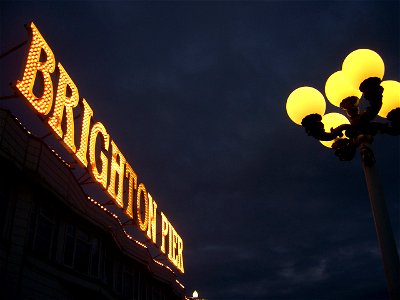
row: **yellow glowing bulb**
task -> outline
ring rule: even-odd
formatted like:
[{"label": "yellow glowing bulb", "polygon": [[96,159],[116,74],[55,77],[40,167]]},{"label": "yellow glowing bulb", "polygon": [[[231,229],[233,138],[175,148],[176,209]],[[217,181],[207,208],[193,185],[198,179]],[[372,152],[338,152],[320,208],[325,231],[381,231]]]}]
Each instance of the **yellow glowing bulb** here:
[{"label": "yellow glowing bulb", "polygon": [[165,213],[161,212],[162,221],[161,222],[162,226],[160,227],[162,228],[161,232],[162,236],[162,240],[161,244],[160,249],[165,255],[166,251],[166,236],[168,235],[169,229],[170,224],[167,218],[164,214]]},{"label": "yellow glowing bulb", "polygon": [[110,137],[105,128],[103,124],[97,121],[92,127],[90,135],[89,149],[90,169],[89,169],[93,176],[96,181],[102,185],[106,190],[108,177],[107,178],[108,170],[108,159],[106,155],[103,151],[100,152],[101,166],[101,172],[98,171],[96,163],[96,143],[97,135],[100,134],[103,136],[103,143],[102,148],[107,151],[108,151],[110,141]]},{"label": "yellow glowing bulb", "polygon": [[85,99],[83,98],[81,104],[82,102],[83,108],[83,118],[82,122],[81,135],[80,146],[78,150],[76,151],[75,155],[78,161],[82,166],[87,167],[87,154],[89,137],[90,129],[90,120],[93,116],[93,112],[91,108]]},{"label": "yellow glowing bulb", "polygon": [[183,258],[183,241],[181,237],[177,234],[177,249],[176,264],[177,268],[183,273],[184,273]]},{"label": "yellow glowing bulb", "polygon": [[355,88],[359,89],[361,83],[365,80],[371,77],[377,77],[382,79],[384,74],[384,63],[381,57],[375,52],[371,50],[367,49],[359,49],[350,53],[345,59],[342,66],[342,71],[349,81],[350,84]]},{"label": "yellow glowing bulb", "polygon": [[[74,138],[74,124],[73,109],[78,105],[79,99],[79,94],[78,90],[76,86],[62,65],[58,62],[59,76],[59,80],[54,108],[53,116],[49,117],[48,123],[55,133],[61,138],[63,138],[63,141],[66,146],[67,150],[72,153],[76,153],[76,148]],[[66,130],[64,133],[62,127],[62,123],[64,111],[65,111],[66,123]],[[69,87],[71,91],[71,96],[67,96],[67,87]]]},{"label": "yellow glowing bulb", "polygon": [[148,220],[148,224],[147,235],[149,239],[151,239],[154,244],[156,244],[156,228],[157,220],[156,222],[157,210],[157,203],[153,200],[152,196],[148,193],[148,216],[149,214]]},{"label": "yellow glowing bulb", "polygon": [[171,224],[170,223],[168,235],[169,235],[169,242],[168,257],[169,261],[176,265],[174,251],[174,245],[175,247],[174,238],[175,230]]},{"label": "yellow glowing bulb", "polygon": [[330,103],[337,107],[340,107],[340,103],[346,98],[351,96],[355,96],[358,98],[360,98],[362,94],[359,90],[353,87],[344,75],[342,71],[337,71],[330,76],[327,81],[325,87],[325,92],[326,96]]},{"label": "yellow glowing bulb", "polygon": [[136,191],[137,187],[137,176],[133,169],[129,164],[130,163],[126,163],[125,167],[126,173],[125,175],[128,179],[128,185],[129,183],[128,192],[128,203],[125,212],[130,218],[133,218],[133,192],[134,188]]},{"label": "yellow glowing bulb", "polygon": [[305,117],[311,114],[317,114],[324,115],[326,107],[326,103],[323,95],[319,91],[314,88],[310,87],[300,87],[292,92],[289,96],[287,100],[286,107],[287,113],[290,119],[296,124],[300,125],[304,117]]},{"label": "yellow glowing bulb", "polygon": [[198,296],[199,296],[197,291],[195,290],[193,293],[193,298],[198,298]]},{"label": "yellow glowing bulb", "polygon": [[[140,183],[137,190],[137,214],[136,219],[137,223],[139,226],[140,230],[145,231],[147,230],[149,220],[149,216],[148,212],[149,208],[149,203],[147,191],[145,185],[142,183]],[[144,207],[145,216],[144,220],[142,219],[141,212],[141,201],[142,197],[141,196],[143,193]]]},{"label": "yellow glowing bulb", "polygon": [[[107,193],[117,202],[115,202],[121,209],[123,206],[123,184],[125,172],[125,167],[126,159],[120,151],[117,146],[113,140],[111,140],[111,146],[112,150],[111,161],[109,176],[110,177],[109,184],[107,189]],[[116,185],[117,177],[118,179],[118,185]],[[118,173],[118,178],[117,176]]]},{"label": "yellow glowing bulb", "polygon": [[[32,37],[27,60],[22,80],[17,80],[16,87],[21,94],[25,97],[37,112],[43,115],[47,115],[51,109],[53,101],[53,86],[51,76],[50,74],[54,72],[55,68],[55,59],[54,54],[32,21],[27,28]],[[43,80],[42,95],[38,96],[35,95],[34,90],[35,81],[38,71]],[[41,57],[42,49],[46,55],[46,61],[42,61]]]},{"label": "yellow glowing bulb", "polygon": [[388,113],[392,110],[400,107],[400,82],[391,80],[387,80],[389,81],[384,81],[380,84],[384,89],[383,93],[382,106],[382,107],[378,115],[384,118],[386,118]]},{"label": "yellow glowing bulb", "polygon": [[[322,123],[324,124],[324,128],[326,132],[330,132],[332,128],[335,128],[341,125],[346,124],[350,124],[349,120],[343,115],[339,113],[328,113],[322,117]],[[329,141],[320,141],[323,145],[329,148],[332,148],[332,144],[334,143],[336,139],[335,140]]]}]

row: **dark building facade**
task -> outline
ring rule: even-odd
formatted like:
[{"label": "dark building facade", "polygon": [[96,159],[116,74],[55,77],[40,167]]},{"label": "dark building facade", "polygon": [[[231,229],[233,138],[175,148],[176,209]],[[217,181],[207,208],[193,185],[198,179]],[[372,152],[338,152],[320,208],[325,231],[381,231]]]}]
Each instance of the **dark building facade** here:
[{"label": "dark building facade", "polygon": [[92,296],[98,299],[118,299],[171,300],[184,298],[184,288],[177,279],[173,271],[152,258],[146,246],[128,236],[118,218],[102,206],[87,196],[66,163],[40,139],[32,135],[8,111],[0,110],[0,268],[0,299],[84,299]]}]

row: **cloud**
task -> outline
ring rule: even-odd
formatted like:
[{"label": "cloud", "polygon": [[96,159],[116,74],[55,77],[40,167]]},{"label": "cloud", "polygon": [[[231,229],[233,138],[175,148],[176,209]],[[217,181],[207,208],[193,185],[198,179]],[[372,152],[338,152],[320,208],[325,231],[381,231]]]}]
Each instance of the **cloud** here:
[{"label": "cloud", "polygon": [[295,283],[297,284],[303,282],[311,283],[320,281],[326,279],[327,277],[326,271],[327,261],[326,259],[320,259],[316,265],[311,265],[301,269],[297,268],[293,262],[286,264],[278,274],[288,280],[289,285],[291,283]]},{"label": "cloud", "polygon": [[[66,8],[67,4],[1,3],[2,45],[17,45],[24,37],[23,20],[36,16],[45,37],[54,48],[57,56],[72,74],[82,96],[87,98],[93,107],[96,119],[103,122],[143,182],[184,239],[186,272],[182,282],[199,290],[206,299],[288,299],[377,299],[385,297],[385,283],[364,179],[358,156],[353,162],[340,162],[333,153],[305,134],[304,129],[291,123],[286,115],[285,101],[291,91],[301,85],[311,85],[323,91],[326,78],[339,67],[343,58],[353,48],[370,46],[383,53],[388,76],[395,79],[399,74],[399,34],[397,2],[268,1],[264,2],[87,2]],[[395,137],[378,137],[373,144],[395,232],[399,237],[399,142]],[[18,63],[0,69],[15,73]],[[65,11],[71,12],[66,22]]]}]

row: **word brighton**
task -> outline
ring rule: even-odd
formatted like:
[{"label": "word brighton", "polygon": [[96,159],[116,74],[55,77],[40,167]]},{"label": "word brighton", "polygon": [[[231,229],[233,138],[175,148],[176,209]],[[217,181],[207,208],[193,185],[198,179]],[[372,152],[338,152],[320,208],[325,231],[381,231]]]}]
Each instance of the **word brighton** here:
[{"label": "word brighton", "polygon": [[[62,144],[75,158],[82,167],[87,168],[92,177],[106,192],[112,198],[114,202],[146,235],[157,246],[157,230],[161,234],[161,242],[160,249],[165,255],[168,247],[168,259],[179,271],[184,272],[183,261],[183,241],[162,211],[159,231],[157,228],[157,204],[153,199],[143,183],[138,184],[138,179],[136,173],[127,161],[115,142],[110,136],[102,122],[93,122],[93,111],[88,103],[84,98],[80,98],[77,87],[60,62],[56,65],[55,57],[51,49],[35,25],[31,22],[27,27],[31,41],[22,80],[17,80],[14,87],[49,126],[57,138],[61,140]],[[75,129],[75,119],[81,119],[81,129],[78,148],[76,144]],[[53,84],[51,76],[56,70],[59,75],[55,98],[53,94]],[[81,104],[82,116],[74,116],[74,109]],[[35,81],[38,74],[42,77],[42,85]],[[128,192],[124,198],[124,181]],[[41,93],[40,98],[35,94]]]}]

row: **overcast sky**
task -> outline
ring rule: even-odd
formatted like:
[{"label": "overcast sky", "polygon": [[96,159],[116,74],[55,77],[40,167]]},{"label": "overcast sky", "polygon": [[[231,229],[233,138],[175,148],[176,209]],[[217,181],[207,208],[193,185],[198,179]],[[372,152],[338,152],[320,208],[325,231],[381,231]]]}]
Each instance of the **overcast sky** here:
[{"label": "overcast sky", "polygon": [[[185,275],[180,278],[190,295],[195,288],[208,300],[237,299],[307,300],[312,299],[387,299],[386,285],[366,188],[358,154],[352,162],[340,162],[332,152],[310,137],[287,117],[285,107],[287,97],[297,86],[310,85],[323,92],[326,79],[340,68],[345,56],[357,48],[370,48],[379,53],[385,62],[385,79],[400,80],[400,10],[398,1],[190,1],[134,2],[128,1],[1,2],[0,7],[0,54],[28,38],[24,25],[32,19],[78,87],[80,95],[90,103],[96,118],[102,122],[161,208],[184,240]],[[374,143],[375,153],[397,243],[400,244],[399,137],[378,136]],[[21,49],[0,63],[1,96],[10,94],[7,79],[20,79],[26,50]],[[327,111],[338,111],[328,104]]]}]

